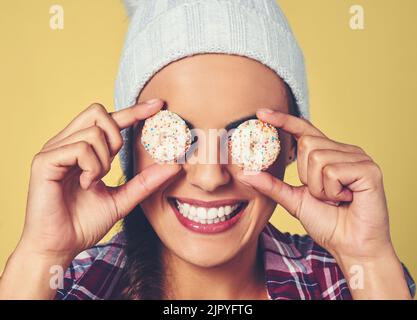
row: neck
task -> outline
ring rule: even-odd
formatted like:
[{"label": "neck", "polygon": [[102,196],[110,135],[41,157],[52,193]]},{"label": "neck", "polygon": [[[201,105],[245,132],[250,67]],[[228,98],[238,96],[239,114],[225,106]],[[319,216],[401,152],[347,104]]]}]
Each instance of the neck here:
[{"label": "neck", "polygon": [[213,299],[223,299],[227,300],[236,299],[267,299],[263,268],[262,257],[258,257],[258,242],[254,241],[246,248],[242,248],[239,254],[229,261],[223,264],[211,267],[203,267],[192,264],[180,258],[168,250],[167,248],[163,247],[162,253],[165,269],[165,284],[167,295],[169,299],[196,299],[200,300]]}]

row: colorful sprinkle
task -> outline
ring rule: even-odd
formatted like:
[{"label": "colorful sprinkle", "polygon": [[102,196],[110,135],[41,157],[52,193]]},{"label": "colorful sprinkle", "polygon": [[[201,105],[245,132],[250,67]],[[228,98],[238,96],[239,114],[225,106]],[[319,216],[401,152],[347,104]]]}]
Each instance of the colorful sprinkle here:
[{"label": "colorful sprinkle", "polygon": [[252,119],[244,122],[238,126],[231,136],[229,142],[233,163],[243,168],[248,171],[258,171],[265,170],[274,163],[277,158],[280,151],[280,142],[276,128],[265,122],[256,119]]},{"label": "colorful sprinkle", "polygon": [[142,131],[141,141],[145,149],[151,156],[154,159],[161,162],[171,162],[177,160],[187,152],[191,144],[191,132],[183,119],[177,114],[167,110],[161,110],[150,118],[146,119]]}]

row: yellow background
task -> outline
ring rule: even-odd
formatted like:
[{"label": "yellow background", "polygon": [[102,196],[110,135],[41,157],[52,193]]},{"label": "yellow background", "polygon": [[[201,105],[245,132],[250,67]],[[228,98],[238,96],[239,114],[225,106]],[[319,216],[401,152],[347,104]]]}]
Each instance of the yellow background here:
[{"label": "yellow background", "polygon": [[[414,130],[416,119],[417,29],[415,19],[417,0],[279,0],[305,53],[311,99],[312,122],[333,139],[362,146],[383,169],[385,185],[390,211],[392,237],[399,256],[417,277],[417,259],[414,246],[417,227],[416,174],[417,155]],[[0,125],[1,152],[0,179],[0,271],[18,241],[23,225],[31,159],[47,139],[58,132],[77,114],[92,102],[100,102],[112,109],[114,82],[127,23],[121,1],[115,0],[15,0],[2,2],[0,13],[0,105],[1,110]],[[355,4],[363,5],[365,12],[365,30],[355,32],[349,28],[349,7]],[[296,221],[279,208],[272,221],[282,230],[304,232]],[[49,25],[49,8],[53,3],[64,6],[64,30],[50,30]],[[118,162],[114,162],[112,171],[104,180],[110,184],[116,184],[121,174]],[[293,165],[287,175],[287,181],[298,184],[296,169]]]}]

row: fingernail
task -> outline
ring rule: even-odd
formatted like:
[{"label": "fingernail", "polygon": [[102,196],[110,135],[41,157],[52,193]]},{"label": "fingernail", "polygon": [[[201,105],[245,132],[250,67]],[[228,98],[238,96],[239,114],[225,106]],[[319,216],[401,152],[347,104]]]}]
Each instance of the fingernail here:
[{"label": "fingernail", "polygon": [[331,205],[335,206],[339,206],[340,202],[338,201],[325,200],[324,202],[325,202]]},{"label": "fingernail", "polygon": [[274,113],[275,112],[271,109],[267,108],[261,108],[257,110],[260,112],[262,112],[270,114]]},{"label": "fingernail", "polygon": [[160,99],[156,98],[152,99],[146,101],[146,104],[151,105],[152,105],[160,101]]}]

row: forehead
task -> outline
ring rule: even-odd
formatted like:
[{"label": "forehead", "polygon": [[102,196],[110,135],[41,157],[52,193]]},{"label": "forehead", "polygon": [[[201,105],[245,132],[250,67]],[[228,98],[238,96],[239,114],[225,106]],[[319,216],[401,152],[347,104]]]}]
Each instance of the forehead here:
[{"label": "forehead", "polygon": [[200,128],[209,127],[223,127],[232,121],[243,117],[253,115],[259,107],[267,107],[282,111],[288,112],[288,102],[286,86],[276,73],[258,61],[242,56],[223,54],[199,54],[175,61],[166,66],[152,77],[140,94],[139,101],[143,101],[154,97],[159,97],[166,101],[169,110],[177,113]]}]

